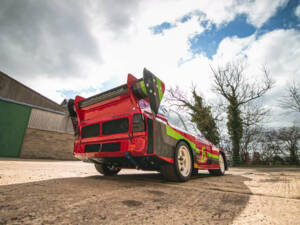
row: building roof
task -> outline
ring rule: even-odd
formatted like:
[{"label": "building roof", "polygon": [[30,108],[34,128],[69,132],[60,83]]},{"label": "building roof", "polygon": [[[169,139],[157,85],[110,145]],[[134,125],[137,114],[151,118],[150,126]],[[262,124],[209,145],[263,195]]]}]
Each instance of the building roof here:
[{"label": "building roof", "polygon": [[49,109],[60,112],[65,112],[65,109],[57,103],[44,96],[30,88],[21,83],[4,73],[0,71],[0,97],[18,102],[25,103],[31,105]]}]

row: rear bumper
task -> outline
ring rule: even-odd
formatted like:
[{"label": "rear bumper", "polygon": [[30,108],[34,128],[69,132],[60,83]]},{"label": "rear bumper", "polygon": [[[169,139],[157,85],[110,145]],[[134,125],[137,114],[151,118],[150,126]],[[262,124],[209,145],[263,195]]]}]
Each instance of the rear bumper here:
[{"label": "rear bumper", "polygon": [[144,132],[143,133],[137,134],[130,138],[126,137],[118,138],[107,138],[103,139],[99,138],[95,139],[91,138],[82,139],[82,141],[76,140],[74,146],[74,156],[82,161],[86,161],[90,158],[111,158],[126,157],[127,152],[134,157],[152,156],[155,154],[147,154],[147,138]]},{"label": "rear bumper", "polygon": [[126,151],[122,152],[101,152],[83,153],[74,153],[74,157],[83,161],[88,161],[89,159],[102,158],[115,158],[126,157],[126,153],[130,153],[133,157],[140,157],[151,156],[155,156],[155,154],[151,154],[151,155],[140,152],[132,151]]}]

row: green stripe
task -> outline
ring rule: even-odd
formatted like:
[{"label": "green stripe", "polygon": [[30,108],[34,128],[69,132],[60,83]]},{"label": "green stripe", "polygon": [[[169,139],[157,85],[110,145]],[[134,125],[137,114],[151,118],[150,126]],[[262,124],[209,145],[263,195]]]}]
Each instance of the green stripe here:
[{"label": "green stripe", "polygon": [[205,151],[203,151],[207,148],[204,146],[202,146],[202,153],[200,158],[200,162],[204,163],[207,159],[206,154],[205,156]]},{"label": "green stripe", "polygon": [[[183,140],[187,141],[193,150],[198,154],[200,154],[201,150],[200,150],[196,147],[195,143],[192,142],[186,138],[176,131],[171,128],[170,126],[166,125],[166,129],[167,135],[168,135],[176,139],[177,140]],[[207,157],[215,159],[219,159],[219,156],[217,155],[215,155],[209,152],[207,152]],[[204,149],[203,150],[206,148],[203,146]]]},{"label": "green stripe", "polygon": [[217,155],[215,155],[211,153],[207,152],[207,156],[211,158],[218,159],[219,159],[219,156]]},{"label": "green stripe", "polygon": [[144,81],[140,81],[139,83],[141,88],[145,95],[146,94],[147,96],[147,92],[145,86]]},{"label": "green stripe", "polygon": [[188,142],[192,149],[194,149],[196,152],[197,153],[199,154],[200,152],[200,150],[196,148],[195,144],[183,136],[179,133],[172,129],[170,126],[166,125],[166,129],[167,135],[168,135],[176,139],[176,140],[180,140],[182,139]]},{"label": "green stripe", "polygon": [[160,101],[161,101],[163,96],[161,83],[160,79],[156,78],[157,82],[157,89],[158,87],[159,97]]}]

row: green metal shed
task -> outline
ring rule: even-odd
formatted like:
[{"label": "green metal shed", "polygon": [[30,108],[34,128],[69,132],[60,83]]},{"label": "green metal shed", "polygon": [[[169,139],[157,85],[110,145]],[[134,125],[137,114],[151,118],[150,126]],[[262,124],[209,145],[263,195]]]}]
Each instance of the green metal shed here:
[{"label": "green metal shed", "polygon": [[31,111],[31,107],[24,105],[17,104],[12,102],[5,101],[0,99],[0,157],[19,157],[21,150],[23,141]]}]

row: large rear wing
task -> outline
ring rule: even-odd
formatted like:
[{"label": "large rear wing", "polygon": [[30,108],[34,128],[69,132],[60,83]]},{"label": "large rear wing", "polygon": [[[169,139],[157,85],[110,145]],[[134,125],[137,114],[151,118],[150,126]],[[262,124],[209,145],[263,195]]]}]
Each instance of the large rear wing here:
[{"label": "large rear wing", "polygon": [[77,95],[74,102],[73,98],[69,100],[68,105],[69,114],[72,119],[74,129],[76,128],[77,120],[77,112],[84,108],[89,107],[93,105],[101,102],[108,101],[116,97],[125,95],[129,95],[132,102],[136,105],[139,99],[143,99],[150,104],[150,106],[153,116],[156,117],[162,99],[164,94],[165,89],[165,85],[161,80],[148,70],[144,67],[143,74],[143,78],[139,79],[135,78],[132,74],[128,74],[127,80],[127,84],[125,84],[107,91],[87,98],[85,99]]}]

